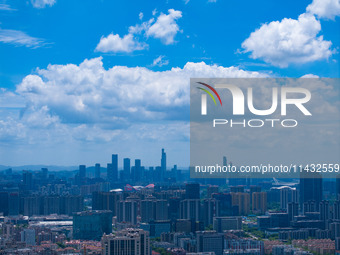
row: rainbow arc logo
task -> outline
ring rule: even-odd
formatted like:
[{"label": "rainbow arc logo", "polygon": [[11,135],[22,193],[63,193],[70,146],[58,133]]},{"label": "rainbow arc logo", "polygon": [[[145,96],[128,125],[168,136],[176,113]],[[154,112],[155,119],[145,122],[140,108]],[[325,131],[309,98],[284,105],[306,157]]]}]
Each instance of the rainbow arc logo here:
[{"label": "rainbow arc logo", "polygon": [[[216,90],[211,86],[205,83],[200,82],[196,82],[210,89],[217,97],[222,107],[222,102],[220,97]],[[216,101],[214,97],[210,91],[204,88],[198,87],[197,88],[207,93],[213,100],[215,104],[216,105],[217,105]]]},{"label": "rainbow arc logo", "polygon": [[205,92],[208,93],[206,94],[202,94],[201,97],[201,103],[202,101],[201,109],[201,113],[202,115],[206,115],[207,113],[207,95],[208,94],[211,97],[215,104],[216,106],[217,104],[216,100],[214,96],[215,95],[218,99],[219,101],[221,106],[222,106],[222,102],[220,97],[216,90],[211,86],[205,83],[201,82],[197,82],[197,83],[202,85],[206,87],[207,88],[197,87],[197,88]]}]

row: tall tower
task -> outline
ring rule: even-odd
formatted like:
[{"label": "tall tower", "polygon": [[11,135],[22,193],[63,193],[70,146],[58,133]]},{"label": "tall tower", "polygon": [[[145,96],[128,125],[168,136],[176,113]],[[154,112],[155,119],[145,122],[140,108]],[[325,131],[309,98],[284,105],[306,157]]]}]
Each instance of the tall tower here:
[{"label": "tall tower", "polygon": [[164,150],[164,148],[162,148],[161,163],[161,182],[163,182],[165,177],[166,169],[166,154]]},{"label": "tall tower", "polygon": [[133,168],[132,178],[135,182],[139,182],[141,179],[141,170],[142,172],[141,165],[141,160],[139,159],[135,159],[135,166]]},{"label": "tall tower", "polygon": [[123,173],[124,173],[123,175],[125,180],[129,180],[131,178],[130,175],[130,171],[131,167],[130,158],[124,158],[124,164],[123,162],[124,168]]},{"label": "tall tower", "polygon": [[112,154],[112,160],[113,176],[112,174],[113,182],[119,181],[118,180],[118,154]]}]

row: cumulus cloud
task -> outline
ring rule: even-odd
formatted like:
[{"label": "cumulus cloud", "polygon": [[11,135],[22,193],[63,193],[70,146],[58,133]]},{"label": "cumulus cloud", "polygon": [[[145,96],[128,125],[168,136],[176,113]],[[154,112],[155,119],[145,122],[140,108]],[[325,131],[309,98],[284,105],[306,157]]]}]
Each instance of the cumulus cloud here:
[{"label": "cumulus cloud", "polygon": [[[147,21],[129,27],[128,34],[122,37],[118,34],[114,34],[112,33],[106,37],[102,36],[95,50],[97,51],[106,53],[111,52],[115,53],[119,52],[123,52],[128,53],[139,50],[148,49],[148,44],[142,41],[147,37],[151,37],[159,39],[166,45],[175,43],[174,39],[176,35],[180,30],[176,20],[182,17],[182,13],[173,9],[168,9],[169,14],[165,14],[161,13],[158,17],[156,21],[153,17]],[[142,20],[144,15],[141,12],[139,15],[139,19]],[[157,13],[154,9],[153,13],[154,17]]]},{"label": "cumulus cloud", "polygon": [[168,65],[169,63],[169,61],[165,59],[164,60],[165,56],[161,56],[163,55],[160,56],[153,60],[153,62],[151,66],[157,66],[162,67],[160,66]]},{"label": "cumulus cloud", "polygon": [[189,100],[189,78],[194,76],[249,77],[261,77],[261,73],[243,71],[236,67],[227,68],[215,65],[210,66],[203,63],[193,63],[189,62],[182,68],[173,68],[167,71],[159,72],[154,72],[146,68],[140,67],[130,68],[123,66],[115,66],[107,70],[103,68],[102,58],[86,60],[78,66],[73,64],[63,65],[49,65],[47,69],[38,70],[36,75],[27,75],[15,91],[27,99],[27,110],[25,114],[29,114],[46,106],[49,114],[57,116],[64,123],[100,123],[111,128],[119,128],[129,124],[132,120],[141,122],[153,120],[182,119],[182,111],[177,110],[188,106]]},{"label": "cumulus cloud", "polygon": [[2,29],[0,27],[0,42],[11,44],[18,46],[24,46],[32,48],[37,48],[43,46],[44,44],[43,40],[38,38],[32,37],[21,31],[16,30]]},{"label": "cumulus cloud", "polygon": [[340,0],[314,0],[311,4],[307,6],[307,12],[317,15],[320,18],[322,18],[334,20],[335,17],[340,15]]},{"label": "cumulus cloud", "polygon": [[301,14],[297,20],[288,18],[285,18],[280,21],[274,21],[263,25],[249,36],[242,44],[245,52],[250,52],[253,59],[261,59],[275,66],[286,67],[291,64],[301,64],[319,60],[324,60],[329,58],[333,54],[333,50],[331,49],[332,43],[323,39],[323,36],[317,36],[321,30],[320,22],[312,15],[307,13],[305,14]]},{"label": "cumulus cloud", "polygon": [[167,45],[175,43],[174,38],[179,31],[180,30],[178,25],[176,22],[176,20],[182,17],[182,12],[173,9],[169,9],[168,12],[170,14],[165,14],[161,13],[157,19],[157,21],[151,26],[149,28],[146,32],[146,35],[149,36],[156,38],[161,39],[163,43]]},{"label": "cumulus cloud", "polygon": [[[227,67],[189,62],[182,68],[178,67],[159,72],[153,71],[147,68],[139,67],[114,66],[107,69],[103,67],[102,57],[83,61],[82,64],[50,65],[45,69],[39,69],[33,74],[27,75],[17,87],[16,92],[10,92],[4,89],[0,89],[0,153],[6,158],[14,157],[13,161],[18,164],[17,160],[28,160],[18,156],[15,150],[11,151],[2,149],[9,145],[13,148],[18,148],[12,144],[20,143],[25,153],[42,153],[44,162],[49,164],[53,163],[60,164],[54,156],[56,149],[63,159],[64,164],[71,164],[78,155],[82,155],[79,162],[84,164],[84,157],[89,151],[85,149],[89,146],[95,150],[101,151],[100,155],[110,155],[114,150],[119,151],[120,155],[126,152],[126,156],[138,155],[142,158],[154,159],[149,151],[165,146],[175,148],[172,155],[181,162],[187,162],[187,145],[189,137],[188,121],[189,117],[189,83],[190,77],[262,77],[266,75],[256,72],[250,72],[242,70],[237,67]],[[10,112],[9,107],[16,106],[16,101],[21,109],[16,110],[17,116]],[[139,154],[149,147],[147,155]],[[94,158],[92,151],[87,158]],[[13,102],[5,101],[11,97]]]},{"label": "cumulus cloud", "polygon": [[56,0],[31,0],[31,2],[33,6],[33,7],[38,8],[45,8],[47,6],[53,6],[56,2]]},{"label": "cumulus cloud", "polygon": [[139,43],[133,34],[128,34],[123,37],[121,37],[117,34],[112,33],[106,37],[101,38],[99,43],[96,48],[96,51],[104,52],[105,53],[112,52],[116,53],[117,52],[124,52],[129,53],[138,50],[142,50],[146,48],[147,44],[143,43]]}]

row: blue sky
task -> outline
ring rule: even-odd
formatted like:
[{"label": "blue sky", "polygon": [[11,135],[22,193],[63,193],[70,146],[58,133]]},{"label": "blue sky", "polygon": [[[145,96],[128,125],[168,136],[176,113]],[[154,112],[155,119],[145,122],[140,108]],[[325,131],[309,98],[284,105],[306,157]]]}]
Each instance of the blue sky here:
[{"label": "blue sky", "polygon": [[8,1],[0,0],[0,164],[56,164],[60,165],[105,163],[111,153],[119,153],[121,157],[142,158],[147,166],[159,164],[160,150],[164,146],[168,152],[169,164],[187,165],[189,161],[189,114],[189,77],[194,77],[300,77],[309,73],[321,77],[339,77],[339,61],[340,29],[339,25],[340,5],[339,0],[262,1],[210,0],[119,1],[97,0],[16,0]]}]

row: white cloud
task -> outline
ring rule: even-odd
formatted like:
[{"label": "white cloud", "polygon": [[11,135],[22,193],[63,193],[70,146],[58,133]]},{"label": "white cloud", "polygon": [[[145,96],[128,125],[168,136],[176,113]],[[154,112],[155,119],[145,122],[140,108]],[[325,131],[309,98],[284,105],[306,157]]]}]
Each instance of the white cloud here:
[{"label": "white cloud", "polygon": [[116,53],[117,52],[124,52],[129,53],[138,50],[142,50],[146,48],[147,48],[147,44],[138,42],[136,38],[134,38],[134,35],[129,33],[123,37],[121,37],[117,34],[112,33],[106,37],[102,37],[96,48],[96,51],[104,52],[105,53],[112,52]]},{"label": "white cloud", "polygon": [[160,56],[153,60],[152,66],[157,66],[162,67],[160,66],[168,65],[169,63],[169,61],[165,59],[164,60],[165,56],[161,56],[163,55]]},{"label": "white cloud", "polygon": [[[136,24],[135,26],[130,26],[129,29],[128,34],[122,37],[118,34],[114,34],[112,33],[106,37],[102,36],[95,50],[97,51],[106,53],[111,52],[115,53],[119,52],[123,52],[128,53],[139,50],[143,50],[148,48],[148,44],[141,40],[146,38],[140,38],[144,35],[148,37],[152,37],[160,39],[164,44],[170,44],[174,43],[174,38],[179,30],[179,26],[177,25],[176,20],[182,16],[181,12],[172,9],[168,9],[169,13],[168,15],[161,13],[156,21],[152,18],[140,24]],[[139,19],[142,20],[144,15],[141,12],[139,15]],[[156,10],[154,10],[152,15],[156,15]]]},{"label": "white cloud", "polygon": [[334,20],[335,17],[340,15],[340,0],[314,0],[311,4],[307,6],[307,12],[309,12],[316,15],[320,18],[322,18]]},{"label": "white cloud", "polygon": [[47,69],[38,70],[38,75],[27,75],[17,89],[17,93],[25,98],[28,106],[25,114],[36,111],[46,106],[50,115],[56,115],[63,123],[99,123],[117,128],[125,125],[129,125],[131,121],[149,121],[155,119],[182,119],[182,112],[177,110],[189,105],[189,78],[197,76],[218,77],[259,77],[264,75],[256,72],[248,72],[235,67],[226,68],[214,65],[207,65],[203,62],[199,63],[188,62],[183,68],[173,68],[167,71],[155,72],[143,67],[130,68],[123,66],[115,66],[105,71],[101,58],[90,59],[86,60],[78,66],[73,64],[63,65],[49,65]]},{"label": "white cloud", "polygon": [[0,27],[0,42],[6,43],[13,44],[17,46],[24,46],[32,48],[37,48],[43,46],[43,40],[38,38],[32,37],[21,31],[16,30],[2,29]]},{"label": "white cloud", "polygon": [[[38,69],[35,74],[27,75],[18,86],[15,93],[1,88],[0,93],[0,153],[8,162],[12,159],[15,164],[27,163],[72,164],[79,158],[79,163],[87,163],[85,159],[99,161],[103,155],[110,155],[114,150],[127,156],[138,155],[147,148],[148,154],[139,156],[144,159],[155,159],[150,152],[162,147],[173,148],[173,156],[177,162],[186,162],[187,158],[186,152],[189,135],[188,121],[189,117],[189,77],[264,77],[262,73],[245,71],[235,67],[227,67],[189,62],[182,68],[176,67],[165,71],[157,72],[141,67],[114,66],[108,69],[103,68],[102,57],[83,61],[82,64],[50,65],[45,69]],[[17,106],[25,108],[15,115],[6,107],[15,106],[17,101],[22,103]],[[19,145],[24,156],[19,158],[18,150]],[[62,162],[54,157],[57,150]],[[37,159],[36,155],[45,154]],[[93,151],[100,151],[100,156]],[[92,148],[90,154],[87,148]],[[12,96],[12,103],[8,101]],[[8,151],[7,147],[14,148]]]},{"label": "white cloud", "polygon": [[332,54],[333,52],[331,48],[332,43],[323,39],[323,36],[317,36],[321,30],[320,22],[311,14],[301,14],[297,20],[288,18],[285,18],[281,21],[274,21],[268,24],[263,25],[249,36],[242,44],[242,46],[245,50],[245,52],[251,52],[251,57],[254,59],[261,59],[270,64],[281,67],[286,67],[291,64],[301,64],[315,61],[328,59]]},{"label": "white cloud", "polygon": [[47,6],[53,6],[56,2],[56,0],[31,0],[31,2],[33,6],[33,7],[38,8],[45,8]]},{"label": "white cloud", "polygon": [[183,12],[172,9],[168,9],[169,15],[161,13],[157,19],[157,21],[146,31],[146,35],[149,36],[156,38],[161,39],[163,43],[167,45],[175,43],[174,38],[176,35],[180,30],[178,25],[176,22],[176,20],[182,17],[182,13]]}]

